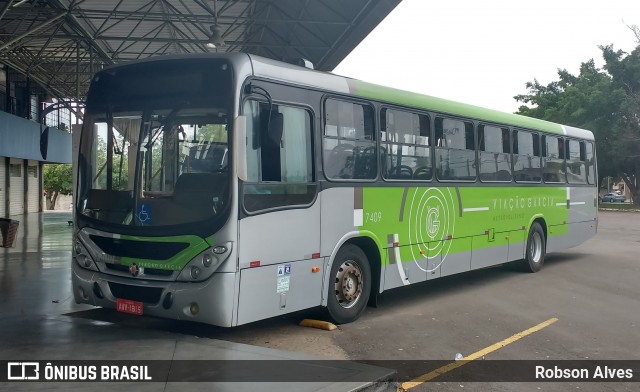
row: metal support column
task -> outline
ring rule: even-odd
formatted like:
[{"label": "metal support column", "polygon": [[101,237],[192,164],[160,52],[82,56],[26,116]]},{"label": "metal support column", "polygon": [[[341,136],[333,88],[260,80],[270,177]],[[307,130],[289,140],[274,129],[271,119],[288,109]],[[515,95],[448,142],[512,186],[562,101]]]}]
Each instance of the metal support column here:
[{"label": "metal support column", "polygon": [[10,208],[10,157],[5,157],[4,161],[5,169],[5,187],[4,185],[5,193],[5,207],[4,216],[9,218]]},{"label": "metal support column", "polygon": [[23,194],[23,214],[29,213],[28,208],[28,202],[29,186],[28,179],[29,181],[28,164],[28,159],[23,159]]}]

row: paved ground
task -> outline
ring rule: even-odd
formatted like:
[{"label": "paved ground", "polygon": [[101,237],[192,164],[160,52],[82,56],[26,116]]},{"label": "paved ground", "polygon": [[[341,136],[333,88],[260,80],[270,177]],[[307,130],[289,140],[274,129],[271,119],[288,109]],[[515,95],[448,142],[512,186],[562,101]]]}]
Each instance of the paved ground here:
[{"label": "paved ground", "polygon": [[[640,230],[640,213],[626,212],[601,212],[597,236],[578,247],[566,251],[548,255],[544,269],[535,274],[522,273],[506,267],[491,268],[383,293],[378,308],[368,308],[357,322],[343,326],[331,333],[297,328],[294,323],[305,317],[321,316],[321,312],[303,312],[284,318],[265,321],[236,329],[212,332],[216,337],[272,347],[287,348],[354,359],[408,360],[433,359],[453,360],[456,353],[468,355],[551,318],[559,318],[554,324],[488,355],[486,359],[559,359],[564,360],[587,359],[640,359]],[[430,383],[412,390],[530,390],[557,390],[578,389],[592,391],[610,390],[617,391],[638,390],[639,384],[547,383],[474,385]],[[434,369],[425,368],[425,373]]]},{"label": "paved ground", "polygon": [[[564,252],[548,255],[545,267],[538,274],[528,274],[501,267],[478,271],[383,293],[378,308],[368,308],[360,320],[332,332],[297,327],[302,318],[320,318],[324,314],[318,310],[311,310],[230,329],[148,318],[135,318],[72,304],[68,292],[68,264],[45,260],[38,266],[24,265],[9,278],[0,263],[0,295],[18,292],[24,295],[50,295],[37,306],[37,311],[49,314],[65,314],[73,311],[72,318],[105,321],[126,328],[141,328],[146,331],[177,333],[187,337],[195,336],[305,353],[338,359],[425,360],[453,360],[456,353],[468,355],[551,318],[558,318],[555,323],[488,354],[485,359],[575,360],[580,359],[640,359],[640,214],[629,212],[601,212],[598,235],[583,245]],[[609,383],[443,383],[436,380],[417,386],[411,391],[446,390],[564,391],[569,389],[625,391],[638,390],[639,384]],[[21,292],[20,274],[42,279],[46,285],[37,293]],[[26,310],[2,307],[2,314],[18,317]],[[10,253],[10,258],[21,257],[21,253]],[[424,373],[435,369],[426,364]],[[63,239],[61,247],[69,247]]]},{"label": "paved ground", "polygon": [[[235,342],[216,339],[215,328],[201,325],[173,323],[151,318],[138,318],[74,303],[70,290],[71,228],[67,223],[70,213],[47,213],[22,216],[16,246],[8,249],[0,248],[0,379],[5,377],[7,365],[4,361],[56,361],[73,360],[124,361],[167,360],[167,371],[159,375],[179,375],[181,370],[218,382],[196,383],[171,382],[162,377],[153,377],[154,382],[141,384],[0,382],[0,391],[58,390],[109,391],[121,388],[150,391],[180,391],[207,390],[240,392],[245,391],[309,391],[338,392],[355,390],[372,385],[368,381],[382,379],[387,380],[394,374],[393,370],[344,361],[315,363],[318,357],[294,350],[281,350]],[[232,374],[247,369],[241,380],[254,376],[263,382],[220,382],[220,376]],[[290,368],[306,382],[275,382],[286,378],[278,376],[281,366]],[[331,379],[319,378],[317,382],[308,382],[317,373],[331,373]],[[377,390],[389,390],[392,383],[373,384]],[[256,373],[266,368],[264,379]],[[206,333],[194,333],[195,326]],[[45,375],[43,362],[40,375]],[[192,372],[193,368],[199,366],[199,372]]]},{"label": "paved ground", "polygon": [[[600,214],[598,235],[580,246],[560,253],[548,255],[544,268],[539,273],[529,274],[498,267],[447,278],[420,286],[392,291],[384,295],[378,309],[369,309],[359,322],[345,326],[335,337],[336,344],[343,348],[350,358],[453,359],[456,353],[470,354],[553,317],[558,318],[556,323],[488,355],[486,359],[640,359],[640,213],[606,212]],[[623,391],[640,389],[639,384],[530,384],[516,385],[510,384],[493,384],[491,390],[557,390],[578,389],[592,391]],[[464,385],[464,390],[489,390],[487,384]],[[462,390],[461,385],[438,385],[437,390]],[[427,390],[426,386],[415,390]]]}]

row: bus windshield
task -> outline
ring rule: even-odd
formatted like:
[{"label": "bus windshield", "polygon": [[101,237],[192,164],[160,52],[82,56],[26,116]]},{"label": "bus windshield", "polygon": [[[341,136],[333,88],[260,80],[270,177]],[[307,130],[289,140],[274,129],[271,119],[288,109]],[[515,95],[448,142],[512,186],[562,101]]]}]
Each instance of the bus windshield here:
[{"label": "bus windshield", "polygon": [[78,199],[80,212],[84,215],[107,223],[142,226],[164,226],[190,223],[211,218],[220,212],[228,202],[229,163],[227,121],[229,117],[224,108],[207,108],[196,105],[177,104],[173,106],[136,108],[119,107],[117,110],[91,113],[84,131],[80,152],[80,194]]},{"label": "bus windshield", "polygon": [[94,219],[94,225],[148,226],[161,227],[191,224],[221,217],[222,212],[229,203],[229,139],[228,134],[233,100],[232,87],[232,69],[226,59],[200,59],[196,61],[174,60],[154,61],[103,70],[94,76],[89,93],[79,150],[78,165],[77,207],[80,217]]}]

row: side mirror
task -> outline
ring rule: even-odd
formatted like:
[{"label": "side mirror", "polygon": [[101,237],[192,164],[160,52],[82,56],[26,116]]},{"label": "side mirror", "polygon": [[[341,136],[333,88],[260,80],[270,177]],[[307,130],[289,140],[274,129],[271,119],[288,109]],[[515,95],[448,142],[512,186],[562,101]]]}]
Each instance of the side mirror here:
[{"label": "side mirror", "polygon": [[258,136],[254,142],[254,148],[260,147],[265,148],[279,148],[283,133],[283,114],[275,111],[264,108],[260,113],[260,131]]},{"label": "side mirror", "polygon": [[281,142],[283,134],[283,120],[284,122],[283,114],[278,112],[271,112],[270,116],[271,116],[267,133],[271,143],[275,146],[280,147]]},{"label": "side mirror", "polygon": [[239,116],[234,119],[233,131],[234,135],[233,145],[235,160],[235,166],[238,178],[242,181],[246,181],[248,176],[247,167],[246,146],[247,142],[246,137],[246,116]]}]

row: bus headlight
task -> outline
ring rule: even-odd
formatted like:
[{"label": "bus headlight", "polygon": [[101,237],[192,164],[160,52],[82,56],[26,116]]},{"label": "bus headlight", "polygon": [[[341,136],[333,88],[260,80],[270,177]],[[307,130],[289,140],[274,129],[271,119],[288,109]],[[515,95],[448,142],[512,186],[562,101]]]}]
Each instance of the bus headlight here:
[{"label": "bus headlight", "polygon": [[196,282],[203,281],[209,278],[217,269],[229,256],[231,253],[231,243],[229,242],[208,249],[193,258],[183,269],[177,279],[178,281],[187,282]]},{"label": "bus headlight", "polygon": [[80,240],[76,238],[73,248],[73,252],[72,257],[80,267],[88,269],[95,271],[99,271],[98,270],[91,257],[89,253],[84,246]]},{"label": "bus headlight", "polygon": [[202,258],[202,262],[204,267],[208,268],[212,265],[213,259],[213,258],[210,254],[206,253],[205,253]]},{"label": "bus headlight", "polygon": [[197,280],[200,275],[201,271],[201,269],[197,266],[191,266],[190,271],[190,275],[193,280]]},{"label": "bus headlight", "polygon": [[79,240],[76,239],[74,246],[74,249],[77,255],[82,254],[84,249]]},{"label": "bus headlight", "polygon": [[76,261],[77,259],[78,264],[86,268],[91,268],[92,263],[90,258],[84,254],[79,254],[81,255],[76,256]]}]

